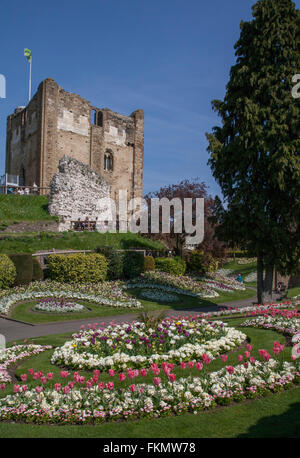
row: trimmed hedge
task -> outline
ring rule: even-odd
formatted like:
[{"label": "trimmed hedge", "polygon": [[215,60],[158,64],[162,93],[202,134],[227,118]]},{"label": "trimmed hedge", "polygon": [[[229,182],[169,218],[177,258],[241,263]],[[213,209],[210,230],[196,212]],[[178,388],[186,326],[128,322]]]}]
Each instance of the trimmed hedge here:
[{"label": "trimmed hedge", "polygon": [[36,258],[33,258],[33,273],[32,280],[35,281],[40,281],[44,279],[43,270],[39,262]]},{"label": "trimmed hedge", "polygon": [[154,271],[155,269],[155,261],[153,257],[154,256],[149,255],[144,257],[144,271]]},{"label": "trimmed hedge", "polygon": [[10,254],[8,255],[9,257],[13,262],[15,266],[16,270],[16,274],[15,285],[23,285],[28,284],[32,281],[33,275],[33,259],[31,254],[18,253],[16,254]]},{"label": "trimmed hedge", "polygon": [[13,262],[8,256],[4,254],[0,254],[0,289],[6,289],[13,285],[15,281],[16,277],[16,270],[15,266]]},{"label": "trimmed hedge", "polygon": [[155,269],[164,272],[177,276],[185,275],[184,274],[186,270],[186,262],[182,259],[179,257],[175,257],[173,258],[155,258]]},{"label": "trimmed hedge", "polygon": [[107,280],[115,280],[119,279],[123,277],[124,265],[124,253],[116,251],[112,247],[106,246],[101,247],[97,247],[96,252],[105,255],[108,264],[107,273]]},{"label": "trimmed hedge", "polygon": [[107,262],[104,255],[96,253],[90,253],[86,254],[80,253],[65,255],[57,254],[49,255],[48,260],[49,274],[49,278],[63,282],[70,283],[76,282],[77,283],[92,283],[101,282],[105,280],[107,276]]}]

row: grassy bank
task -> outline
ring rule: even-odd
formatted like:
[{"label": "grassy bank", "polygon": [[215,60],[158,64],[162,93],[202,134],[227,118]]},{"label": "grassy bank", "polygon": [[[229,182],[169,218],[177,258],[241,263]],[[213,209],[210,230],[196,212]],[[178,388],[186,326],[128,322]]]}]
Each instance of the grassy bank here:
[{"label": "grassy bank", "polygon": [[62,233],[45,233],[24,235],[12,236],[4,236],[0,237],[0,253],[33,253],[37,251],[54,249],[59,250],[71,249],[82,250],[92,250],[99,246],[107,245],[117,249],[142,248],[156,250],[160,250],[164,248],[160,242],[154,241],[133,233],[96,233],[83,232],[79,233],[73,232],[66,232]]},{"label": "grassy bank", "polygon": [[48,199],[46,196],[6,195],[0,195],[0,225],[7,225],[22,222],[47,221],[55,221],[58,219],[50,215],[48,211]]}]

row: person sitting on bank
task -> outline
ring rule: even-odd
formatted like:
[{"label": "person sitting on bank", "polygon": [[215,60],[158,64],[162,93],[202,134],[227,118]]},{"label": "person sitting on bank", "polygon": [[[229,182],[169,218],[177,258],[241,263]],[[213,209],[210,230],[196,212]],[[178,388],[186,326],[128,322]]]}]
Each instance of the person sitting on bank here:
[{"label": "person sitting on bank", "polygon": [[241,283],[243,282],[243,279],[241,274],[239,273],[236,279],[238,281]]}]

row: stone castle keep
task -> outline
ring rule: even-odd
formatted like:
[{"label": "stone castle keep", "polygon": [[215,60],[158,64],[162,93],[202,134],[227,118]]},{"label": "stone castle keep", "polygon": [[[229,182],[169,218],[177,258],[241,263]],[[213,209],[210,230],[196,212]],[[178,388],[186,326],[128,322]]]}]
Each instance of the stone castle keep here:
[{"label": "stone castle keep", "polygon": [[27,106],[17,108],[14,113],[7,118],[6,165],[6,173],[19,176],[19,184],[25,186],[31,186],[35,183],[39,188],[46,188],[42,193],[47,193],[53,176],[58,170],[59,161],[66,155],[88,166],[103,177],[105,181],[110,187],[110,197],[117,200],[119,189],[127,190],[128,198],[142,197],[143,177],[144,123],[144,110],[138,110],[127,116],[114,112],[107,108],[97,108],[91,105],[89,101],[76,94],[70,93],[61,88],[53,79],[49,78],[41,82],[36,93]]}]

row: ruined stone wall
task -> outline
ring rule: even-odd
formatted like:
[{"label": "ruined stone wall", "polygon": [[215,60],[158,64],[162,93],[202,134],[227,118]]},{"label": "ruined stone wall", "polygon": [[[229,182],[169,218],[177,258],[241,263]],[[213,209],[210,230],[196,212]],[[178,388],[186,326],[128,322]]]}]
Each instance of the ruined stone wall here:
[{"label": "ruined stone wall", "polygon": [[59,217],[59,231],[71,230],[71,221],[84,220],[87,216],[90,221],[97,221],[97,229],[103,228],[103,220],[107,219],[102,215],[105,208],[105,202],[109,205],[110,192],[110,186],[101,175],[97,173],[87,165],[68,156],[64,156],[59,163],[59,170],[53,177],[50,184],[49,207],[49,211],[51,215],[55,215]]}]

